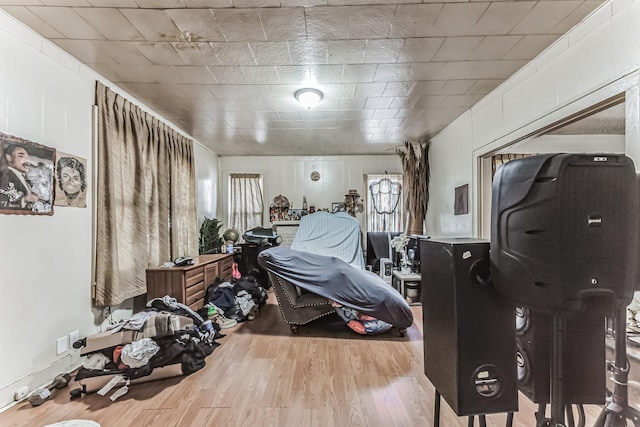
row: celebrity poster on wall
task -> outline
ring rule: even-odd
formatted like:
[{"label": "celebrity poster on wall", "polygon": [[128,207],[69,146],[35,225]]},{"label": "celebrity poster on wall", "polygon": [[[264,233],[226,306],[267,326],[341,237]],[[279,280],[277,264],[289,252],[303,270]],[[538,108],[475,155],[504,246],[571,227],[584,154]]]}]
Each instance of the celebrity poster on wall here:
[{"label": "celebrity poster on wall", "polygon": [[7,214],[24,214],[53,215],[54,168],[55,149],[17,137],[0,132],[0,213]]},{"label": "celebrity poster on wall", "polygon": [[86,191],[87,187],[86,176],[86,159],[75,156],[58,151],[57,155],[56,170],[56,176],[57,182],[55,190],[55,206],[86,208]]}]

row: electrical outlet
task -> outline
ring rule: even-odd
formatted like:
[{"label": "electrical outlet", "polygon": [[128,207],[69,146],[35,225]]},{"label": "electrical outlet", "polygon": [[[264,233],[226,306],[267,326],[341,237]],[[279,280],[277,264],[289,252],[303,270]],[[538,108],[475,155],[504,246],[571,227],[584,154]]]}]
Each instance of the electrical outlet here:
[{"label": "electrical outlet", "polygon": [[69,337],[65,336],[57,339],[56,344],[56,354],[59,355],[67,351],[68,349],[68,338]]},{"label": "electrical outlet", "polygon": [[29,392],[29,388],[28,386],[24,386],[20,388],[14,393],[14,400],[18,401],[26,397]]},{"label": "electrical outlet", "polygon": [[78,330],[76,330],[69,333],[69,346],[73,348],[73,344],[80,339],[80,334]]}]

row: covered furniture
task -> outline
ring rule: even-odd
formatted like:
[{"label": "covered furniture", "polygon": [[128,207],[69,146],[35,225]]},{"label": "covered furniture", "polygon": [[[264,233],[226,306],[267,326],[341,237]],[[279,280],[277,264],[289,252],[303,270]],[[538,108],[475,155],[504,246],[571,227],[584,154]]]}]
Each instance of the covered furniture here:
[{"label": "covered furniture", "polygon": [[258,257],[259,264],[267,270],[284,319],[296,334],[298,326],[334,312],[330,301],[383,321],[398,328],[402,336],[413,321],[413,316],[408,304],[401,295],[374,273],[354,267],[337,257],[319,255],[295,250],[283,247],[274,247],[261,252]]}]

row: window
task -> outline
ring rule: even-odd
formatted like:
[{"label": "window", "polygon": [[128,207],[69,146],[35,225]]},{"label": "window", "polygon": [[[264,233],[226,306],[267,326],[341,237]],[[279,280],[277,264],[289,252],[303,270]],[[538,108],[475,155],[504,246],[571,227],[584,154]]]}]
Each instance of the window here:
[{"label": "window", "polygon": [[403,176],[400,174],[365,174],[367,193],[367,231],[375,232],[379,231],[400,232],[404,231],[404,209],[402,189],[403,181]]},{"label": "window", "polygon": [[263,182],[261,174],[230,174],[230,211],[229,209],[230,226],[238,229],[242,233],[253,228],[262,226],[264,208],[263,203]]}]

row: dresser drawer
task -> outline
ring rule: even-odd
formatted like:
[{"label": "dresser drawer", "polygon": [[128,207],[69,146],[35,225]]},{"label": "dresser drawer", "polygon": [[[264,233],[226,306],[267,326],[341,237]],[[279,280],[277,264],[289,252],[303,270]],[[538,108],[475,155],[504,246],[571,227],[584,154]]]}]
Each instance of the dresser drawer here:
[{"label": "dresser drawer", "polygon": [[204,276],[205,290],[210,286],[215,283],[217,278],[219,277],[219,271],[220,271],[218,263],[206,264],[205,269]]},{"label": "dresser drawer", "polygon": [[187,288],[199,282],[204,282],[204,267],[199,267],[193,269],[186,272],[185,277],[186,282],[185,283]]},{"label": "dresser drawer", "polygon": [[194,303],[200,299],[203,299],[205,294],[204,283],[205,282],[201,281],[192,286],[188,287],[186,290],[186,305],[190,306],[190,305]]},{"label": "dresser drawer", "polygon": [[219,277],[224,280],[231,279],[232,277],[232,271],[233,259],[230,257],[221,261],[219,266],[220,270],[219,273]]}]

